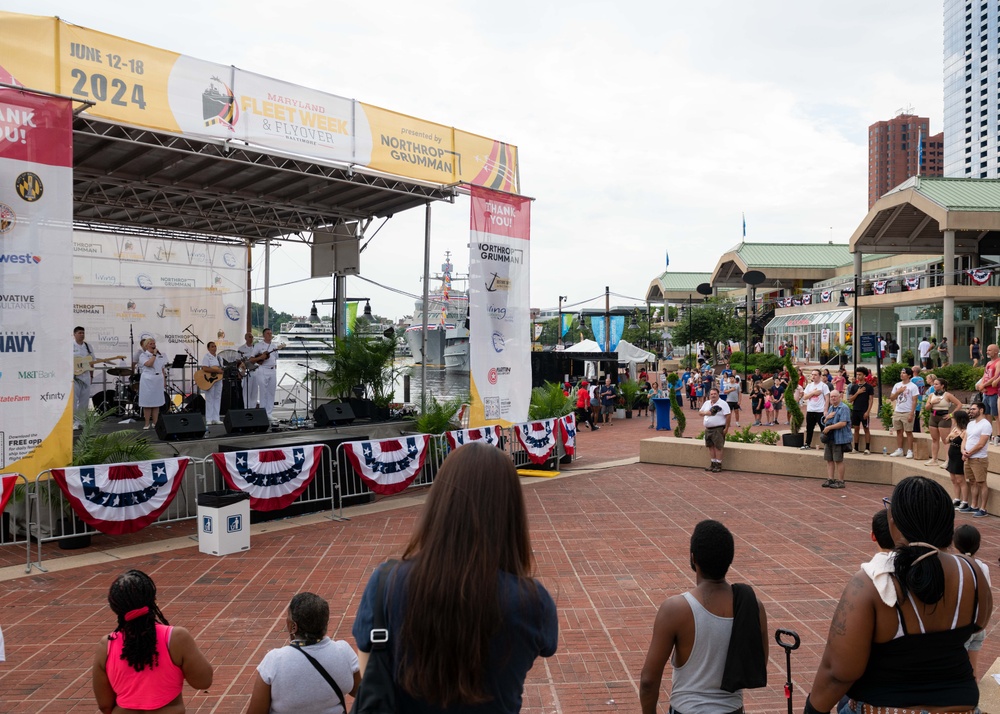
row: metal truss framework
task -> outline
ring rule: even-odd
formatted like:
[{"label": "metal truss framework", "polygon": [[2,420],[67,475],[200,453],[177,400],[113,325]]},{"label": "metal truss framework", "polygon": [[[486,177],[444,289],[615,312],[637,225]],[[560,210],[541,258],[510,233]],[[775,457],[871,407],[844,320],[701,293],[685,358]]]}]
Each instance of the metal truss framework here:
[{"label": "metal truss framework", "polygon": [[319,163],[291,156],[263,152],[231,141],[205,141],[77,116],[74,125],[74,221],[77,226],[91,230],[162,236],[176,239],[221,242],[251,242],[274,238],[309,241],[305,234],[350,220],[361,220],[365,226],[375,217],[384,217],[434,201],[454,201],[455,187],[420,183],[360,170],[351,166]]}]

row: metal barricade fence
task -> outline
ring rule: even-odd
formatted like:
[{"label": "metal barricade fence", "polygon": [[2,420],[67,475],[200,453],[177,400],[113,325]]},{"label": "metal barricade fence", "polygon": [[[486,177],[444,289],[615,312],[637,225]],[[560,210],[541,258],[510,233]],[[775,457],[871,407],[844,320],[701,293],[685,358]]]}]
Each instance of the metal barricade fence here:
[{"label": "metal barricade fence", "polygon": [[[306,488],[290,505],[330,502],[331,518],[335,520],[348,520],[343,517],[343,502],[341,485],[336,478],[337,469],[330,446],[325,444],[315,444],[311,445],[297,445],[293,447],[279,447],[289,449],[322,446],[321,459],[315,476]],[[213,456],[209,455],[199,462],[202,466],[204,477],[204,486],[199,492],[221,490],[229,488],[215,464]]]},{"label": "metal barricade fence", "polygon": [[[517,436],[516,431],[519,425],[515,424],[503,430],[506,450],[511,457],[516,468],[538,468],[542,466],[548,466],[559,472],[561,463],[566,454],[562,439],[557,430],[554,430],[555,444],[550,455],[544,464],[535,464],[530,458]],[[574,442],[574,452],[570,459],[575,461],[578,457],[580,446],[578,438]]]},{"label": "metal barricade fence", "polygon": [[0,546],[14,546],[23,545],[25,549],[25,573],[31,572],[31,555],[28,522],[29,484],[26,477],[18,472],[0,474],[0,478],[14,477],[15,481],[12,494],[3,513],[0,531]]},{"label": "metal barricade fence", "polygon": [[[374,493],[356,472],[348,459],[345,448],[351,444],[362,443],[366,441],[387,441],[391,439],[382,440],[360,440],[338,444],[336,464],[343,500],[353,499],[354,503],[367,502]],[[430,486],[449,451],[449,446],[445,435],[429,435],[427,454],[423,467],[414,480],[407,486],[406,490],[422,487]],[[407,435],[391,440],[405,439]]]}]

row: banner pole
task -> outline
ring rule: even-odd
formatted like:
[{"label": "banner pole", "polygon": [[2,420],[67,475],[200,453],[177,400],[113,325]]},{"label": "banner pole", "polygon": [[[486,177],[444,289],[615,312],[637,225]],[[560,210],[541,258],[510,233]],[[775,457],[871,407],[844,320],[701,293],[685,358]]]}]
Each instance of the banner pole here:
[{"label": "banner pole", "polygon": [[421,358],[421,394],[420,398],[421,412],[426,411],[427,386],[426,375],[429,293],[429,260],[431,232],[431,203],[427,202],[425,209],[424,270],[423,275],[422,309]]}]

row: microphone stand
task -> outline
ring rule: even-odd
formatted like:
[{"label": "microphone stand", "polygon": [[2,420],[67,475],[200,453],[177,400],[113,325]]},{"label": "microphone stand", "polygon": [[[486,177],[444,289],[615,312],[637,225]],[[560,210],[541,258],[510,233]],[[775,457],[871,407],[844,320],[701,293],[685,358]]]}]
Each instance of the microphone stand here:
[{"label": "microphone stand", "polygon": [[[191,355],[185,346],[184,351],[192,358],[193,362],[191,366],[192,374],[192,386],[193,384],[193,372],[198,366],[200,358],[200,345],[203,343],[197,335],[189,329],[193,326],[193,322],[181,331],[186,332],[194,338],[195,342],[195,355]],[[186,389],[186,373],[182,377],[182,381],[185,385]]]}]

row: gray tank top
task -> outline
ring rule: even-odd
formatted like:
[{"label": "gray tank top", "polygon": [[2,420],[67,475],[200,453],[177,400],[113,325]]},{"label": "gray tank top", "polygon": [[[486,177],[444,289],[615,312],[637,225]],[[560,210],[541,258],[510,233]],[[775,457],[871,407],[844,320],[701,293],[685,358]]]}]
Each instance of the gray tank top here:
[{"label": "gray tank top", "polygon": [[679,667],[675,663],[676,651],[671,658],[673,669],[670,705],[682,714],[721,714],[734,711],[743,705],[742,690],[731,693],[720,689],[732,630],[733,619],[716,616],[705,609],[692,594],[685,592],[683,596],[692,610],[695,624],[695,642],[689,657],[685,664]]}]

